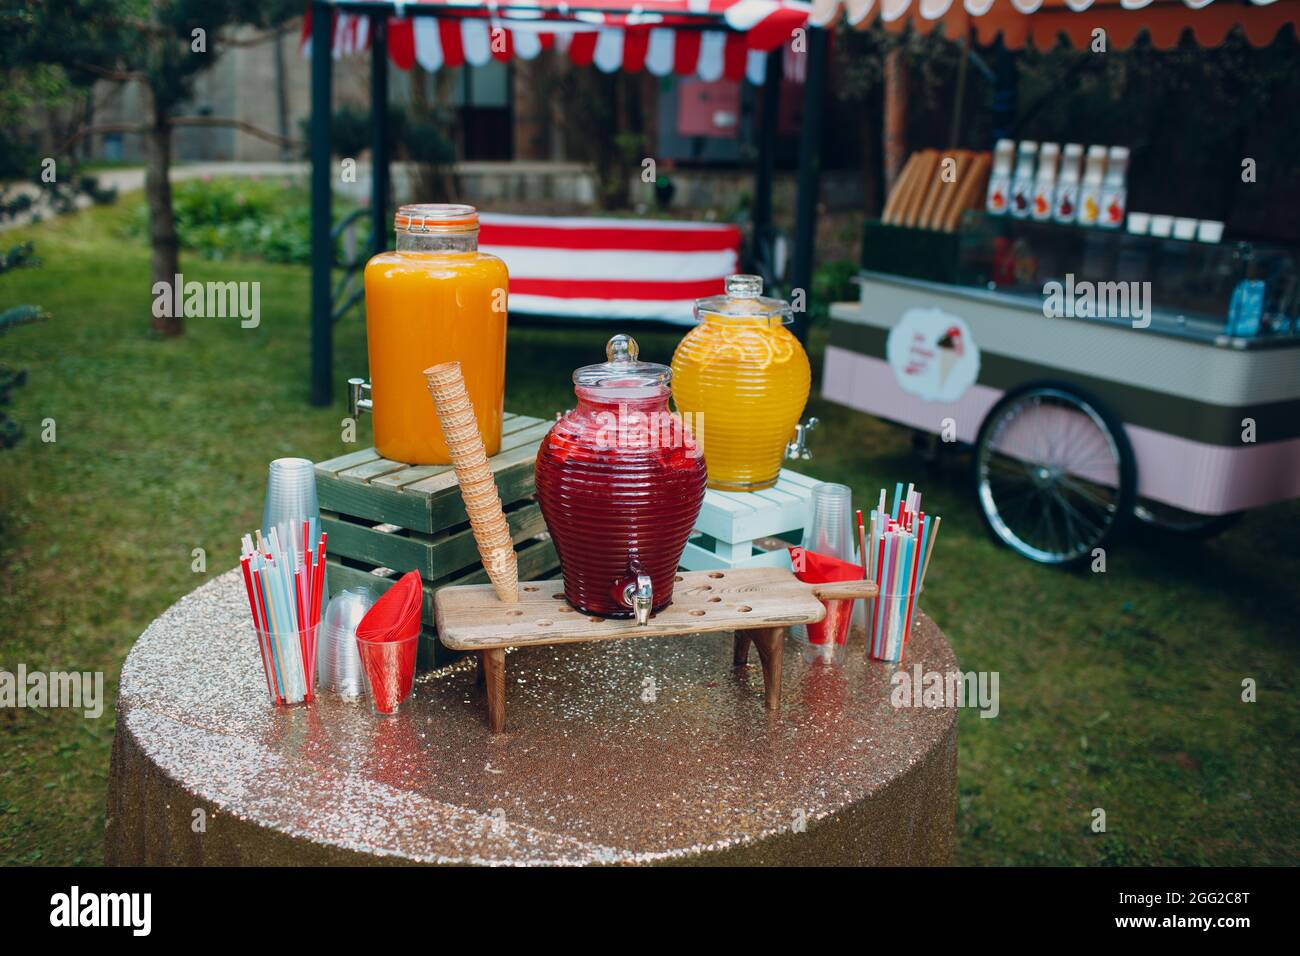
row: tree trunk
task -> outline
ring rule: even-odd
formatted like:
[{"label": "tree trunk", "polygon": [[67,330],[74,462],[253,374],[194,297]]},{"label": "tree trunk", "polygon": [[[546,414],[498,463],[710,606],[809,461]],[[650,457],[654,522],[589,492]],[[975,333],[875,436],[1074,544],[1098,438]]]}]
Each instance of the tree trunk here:
[{"label": "tree trunk", "polygon": [[907,158],[907,125],[908,77],[907,64],[901,45],[888,50],[884,58],[883,133],[883,148],[885,191],[886,196],[891,195]]},{"label": "tree trunk", "polygon": [[[152,253],[152,289],[161,281],[170,290],[179,271],[179,244],[176,230],[169,173],[172,127],[168,116],[154,105],[152,123],[144,135],[146,159],[145,190],[149,212],[150,238]],[[160,316],[155,314],[152,321],[153,331],[164,336],[179,336],[185,329],[182,315]]]}]

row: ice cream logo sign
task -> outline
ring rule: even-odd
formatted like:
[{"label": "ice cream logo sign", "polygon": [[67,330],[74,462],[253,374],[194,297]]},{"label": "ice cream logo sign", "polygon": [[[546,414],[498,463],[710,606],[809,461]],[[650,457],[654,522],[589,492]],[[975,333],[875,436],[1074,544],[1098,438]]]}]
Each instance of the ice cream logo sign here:
[{"label": "ice cream logo sign", "polygon": [[949,403],[957,401],[978,378],[980,363],[979,351],[968,326],[962,319],[939,309],[908,309],[889,332],[886,347],[887,358],[899,385],[904,391],[929,401]]}]

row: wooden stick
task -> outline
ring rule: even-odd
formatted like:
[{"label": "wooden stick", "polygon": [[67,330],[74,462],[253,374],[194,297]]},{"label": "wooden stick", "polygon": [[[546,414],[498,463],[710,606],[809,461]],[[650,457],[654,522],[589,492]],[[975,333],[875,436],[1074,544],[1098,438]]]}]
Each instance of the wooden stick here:
[{"label": "wooden stick", "polygon": [[956,188],[958,180],[954,179],[951,183],[944,181],[943,176],[944,162],[950,159],[956,160],[957,157],[950,152],[945,152],[940,154],[926,191],[926,195],[917,215],[916,225],[921,228],[932,228],[932,217],[946,194]]},{"label": "wooden stick", "polygon": [[956,160],[953,182],[941,182],[942,189],[939,198],[926,221],[927,227],[939,231],[947,221],[949,213],[953,207],[974,161],[974,154],[968,151],[958,151],[951,156]]},{"label": "wooden stick", "polygon": [[810,585],[813,594],[821,600],[846,600],[869,599],[878,596],[878,586],[873,582],[862,579],[854,579],[845,581],[817,583]]},{"label": "wooden stick", "polygon": [[991,154],[986,152],[977,154],[965,175],[965,181],[959,189],[952,205],[945,213],[945,218],[940,228],[945,232],[953,232],[958,227],[962,213],[967,209],[977,204],[978,197],[982,196],[986,188],[991,166]]},{"label": "wooden stick", "polygon": [[898,207],[905,193],[905,188],[919,165],[919,153],[913,153],[908,159],[899,175],[898,179],[886,202],[881,218],[882,222],[893,225],[897,216]]},{"label": "wooden stick", "polygon": [[900,210],[900,221],[902,225],[915,228],[921,207],[932,183],[935,170],[940,157],[937,151],[931,149],[923,151],[921,164],[916,182]]}]

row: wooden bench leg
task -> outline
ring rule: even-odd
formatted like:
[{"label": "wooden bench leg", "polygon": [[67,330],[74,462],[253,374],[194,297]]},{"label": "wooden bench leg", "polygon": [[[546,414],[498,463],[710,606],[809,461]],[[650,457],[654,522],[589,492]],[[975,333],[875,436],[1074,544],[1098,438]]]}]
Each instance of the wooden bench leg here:
[{"label": "wooden bench leg", "polygon": [[781,627],[747,630],[744,635],[750,639],[758,650],[762,666],[765,686],[766,706],[769,710],[779,709],[781,692],[785,629]]},{"label": "wooden bench leg", "polygon": [[482,651],[482,665],[486,694],[489,727],[492,733],[500,733],[504,731],[505,723],[505,685],[504,680],[505,652],[504,647]]},{"label": "wooden bench leg", "polygon": [[742,666],[747,664],[751,642],[751,638],[747,632],[743,631],[737,631],[734,636],[733,663],[736,666]]}]

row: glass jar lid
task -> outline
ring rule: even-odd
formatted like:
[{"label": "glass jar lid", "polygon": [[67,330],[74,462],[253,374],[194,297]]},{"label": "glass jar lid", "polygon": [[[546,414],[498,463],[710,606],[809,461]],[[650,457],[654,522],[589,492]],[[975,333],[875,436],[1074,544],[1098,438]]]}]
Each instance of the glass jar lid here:
[{"label": "glass jar lid", "polygon": [[610,339],[606,347],[607,362],[582,367],[573,372],[573,381],[576,386],[587,388],[641,388],[667,385],[671,378],[672,372],[668,366],[638,360],[639,348],[634,338],[626,334],[617,334]]},{"label": "glass jar lid", "polygon": [[394,223],[396,231],[417,234],[432,233],[459,232],[478,229],[478,215],[475,206],[460,204],[425,203],[402,205],[395,215]]},{"label": "glass jar lid", "polygon": [[735,319],[765,320],[769,324],[775,323],[788,324],[793,321],[791,306],[784,300],[762,296],[763,280],[761,276],[738,274],[725,277],[724,294],[698,299],[695,308],[697,320],[710,316]]}]

